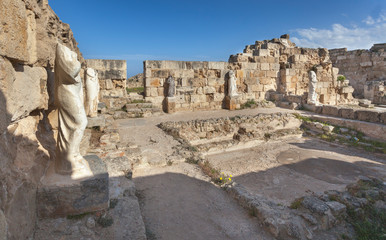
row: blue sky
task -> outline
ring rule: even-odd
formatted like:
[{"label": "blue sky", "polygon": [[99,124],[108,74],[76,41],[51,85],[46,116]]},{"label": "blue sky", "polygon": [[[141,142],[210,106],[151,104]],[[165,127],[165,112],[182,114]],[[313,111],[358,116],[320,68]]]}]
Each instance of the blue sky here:
[{"label": "blue sky", "polygon": [[84,0],[49,0],[50,5],[62,21],[70,24],[81,51],[85,58],[118,59],[127,59],[129,77],[143,71],[142,61],[151,60],[228,61],[229,55],[241,52],[246,45],[252,44],[257,40],[271,39],[289,32],[292,41],[303,47],[323,47],[330,48],[347,47],[348,49],[369,48],[375,43],[386,42],[386,0],[334,0],[315,1],[277,0],[273,1],[243,0],[232,1],[228,0],[196,0],[192,1],[176,0],[112,0],[106,1]]}]

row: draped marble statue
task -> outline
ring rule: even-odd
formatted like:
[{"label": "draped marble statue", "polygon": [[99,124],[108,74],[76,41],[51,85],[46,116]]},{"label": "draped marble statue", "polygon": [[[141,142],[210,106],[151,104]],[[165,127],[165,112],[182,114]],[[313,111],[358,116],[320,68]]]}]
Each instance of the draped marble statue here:
[{"label": "draped marble statue", "polygon": [[98,97],[100,88],[99,83],[98,76],[97,72],[93,69],[89,67],[86,71],[86,80],[85,78],[86,86],[86,112],[87,116],[92,117],[97,117],[98,103]]},{"label": "draped marble statue", "polygon": [[55,167],[56,173],[64,175],[82,175],[91,171],[90,170],[87,162],[80,154],[79,148],[82,137],[87,124],[87,119],[83,102],[83,95],[82,82],[79,73],[81,68],[81,64],[77,59],[77,54],[58,42],[56,50],[55,69],[55,103],[58,109],[58,132],[56,152]]},{"label": "draped marble statue", "polygon": [[233,70],[230,70],[228,74],[229,74],[228,87],[228,96],[230,97],[234,97],[238,96],[237,90],[236,79],[235,74]]},{"label": "draped marble statue", "polygon": [[309,74],[309,90],[307,102],[308,104],[312,104],[316,105],[318,103],[316,90],[317,82],[318,82],[317,80],[316,73],[314,71],[310,71]]},{"label": "draped marble statue", "polygon": [[167,80],[168,89],[168,93],[167,97],[174,97],[175,91],[175,81],[173,77],[171,76],[169,76]]}]

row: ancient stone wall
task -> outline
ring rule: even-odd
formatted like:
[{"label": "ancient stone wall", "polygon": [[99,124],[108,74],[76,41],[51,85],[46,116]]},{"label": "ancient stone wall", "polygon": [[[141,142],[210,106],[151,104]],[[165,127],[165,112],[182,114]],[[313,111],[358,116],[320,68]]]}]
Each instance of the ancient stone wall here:
[{"label": "ancient stone wall", "polygon": [[7,229],[0,228],[0,236],[8,236],[8,239],[31,239],[36,221],[36,190],[40,180],[44,173],[48,163],[53,156],[55,148],[54,134],[48,117],[53,107],[53,99],[54,77],[53,71],[56,47],[57,42],[61,42],[74,51],[78,53],[79,60],[83,63],[84,61],[68,24],[62,23],[49,6],[47,0],[0,0],[0,114],[0,214],[0,222],[6,222]]},{"label": "ancient stone wall", "polygon": [[[269,93],[274,96],[274,100],[279,100],[284,96],[302,96],[309,93],[309,71],[315,71],[318,82],[316,88],[316,92],[318,95],[318,101],[323,104],[330,104],[332,105],[344,103],[351,101],[350,88],[345,88],[348,86],[341,86],[337,81],[339,69],[333,68],[329,56],[328,50],[323,48],[315,49],[296,47],[296,45],[290,41],[288,35],[284,35],[280,38],[276,38],[271,40],[258,41],[253,45],[246,46],[243,53],[231,56],[229,61],[237,63],[252,63],[256,62],[261,63],[261,71],[266,70],[265,75],[260,73],[258,80],[262,84],[271,83],[270,87],[264,87],[262,95]],[[245,80],[247,87],[250,80],[246,76]],[[241,64],[241,71],[246,68]],[[281,96],[272,93],[279,93]],[[270,69],[267,66],[269,63]]]},{"label": "ancient stone wall", "polygon": [[144,61],[144,83],[146,100],[148,100],[155,104],[162,105],[166,95],[167,95],[166,80],[169,76],[173,76],[176,82],[176,110],[213,109],[221,109],[224,97],[225,85],[225,77],[228,71],[228,64],[224,62],[195,62],[173,61]]},{"label": "ancient stone wall", "polygon": [[[372,96],[377,89],[371,89],[371,81],[386,80],[386,44],[374,44],[370,50],[357,50],[349,51],[345,48],[338,49],[334,49],[330,50],[330,56],[334,66],[340,68],[340,73],[350,80],[350,84],[355,88],[354,95],[360,98],[366,97],[371,99],[369,100],[374,100]],[[366,91],[374,92],[371,94],[365,96],[365,88],[370,88]]]},{"label": "ancient stone wall", "polygon": [[98,77],[100,85],[100,92],[99,101],[104,103],[108,108],[119,109],[123,107],[126,103],[126,98],[127,94],[126,90],[127,68],[127,64],[125,60],[115,60],[93,59],[86,59],[87,67],[95,69],[98,73]]},{"label": "ancient stone wall", "polygon": [[115,60],[93,59],[86,59],[87,66],[94,69],[98,72],[98,76],[100,84],[100,89],[101,97],[126,97],[126,90],[127,68],[127,64],[125,60]]},{"label": "ancient stone wall", "polygon": [[281,100],[286,96],[299,96],[306,99],[309,89],[309,71],[315,70],[318,82],[316,88],[319,102],[323,104],[336,104],[349,103],[352,99],[352,88],[346,84],[342,84],[337,81],[339,69],[333,68],[329,56],[328,49],[310,49],[296,47],[289,39],[289,35],[284,35],[279,39],[258,41],[253,45],[246,46],[243,53],[231,55],[228,62],[193,62],[171,61],[144,61],[144,82],[146,99],[161,106],[164,102],[167,91],[165,81],[171,75],[176,81],[176,110],[217,109],[224,107],[224,100],[227,93],[227,84],[229,77],[229,71],[233,70],[237,79],[236,83],[239,96],[238,101],[239,105],[245,103],[250,99],[257,100]]}]

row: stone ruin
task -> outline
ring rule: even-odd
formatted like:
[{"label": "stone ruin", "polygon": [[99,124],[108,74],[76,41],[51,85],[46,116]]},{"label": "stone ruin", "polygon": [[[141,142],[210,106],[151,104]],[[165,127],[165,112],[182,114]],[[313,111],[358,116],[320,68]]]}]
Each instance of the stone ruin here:
[{"label": "stone ruin", "polygon": [[[126,91],[126,61],[119,60],[84,59],[68,24],[61,22],[45,0],[36,1],[24,0],[0,0],[0,7],[5,14],[0,14],[0,110],[0,239],[31,239],[36,228],[37,222],[43,218],[64,216],[109,208],[109,173],[100,158],[112,165],[115,175],[141,162],[140,149],[133,144],[122,145],[118,131],[112,127],[113,120],[133,116],[145,117],[148,110],[165,108],[168,113],[187,110],[239,109],[241,105],[252,99],[257,101],[270,100],[283,107],[297,108],[310,105],[315,112],[332,117],[350,119],[345,123],[351,128],[361,128],[374,138],[380,135],[384,142],[386,112],[347,108],[341,105],[358,103],[352,96],[365,97],[378,104],[385,104],[385,44],[375,44],[372,49],[351,51],[301,48],[292,43],[287,34],[271,40],[259,41],[245,47],[244,52],[231,56],[227,62],[144,61],[144,78],[145,96],[138,99],[141,103],[132,103]],[[181,139],[189,142],[204,153],[236,149],[247,142],[259,144],[268,138],[278,139],[286,135],[299,135],[302,122],[292,114],[261,115],[231,119],[226,118],[186,122],[167,122],[160,125],[166,132],[178,134]],[[84,157],[95,178],[81,174],[82,179],[70,179],[73,168],[69,167],[58,177],[52,167],[62,152],[57,150],[57,142],[67,142],[57,136],[66,129],[58,120],[61,110],[55,100],[58,75],[55,50],[59,43],[76,55],[78,76],[74,76],[86,89],[79,88],[77,109],[82,109],[82,99],[88,105],[87,129],[85,118],[82,114],[81,126],[72,131],[85,133],[76,136],[76,146],[64,146],[74,150],[77,157]],[[259,202],[245,196],[244,204],[256,209]],[[123,194],[116,192],[112,194],[135,196],[135,189],[130,185]],[[338,81],[339,70],[350,80]],[[98,147],[89,147],[96,137]],[[141,213],[135,212],[139,217],[135,223],[142,222]],[[66,121],[78,120],[69,114]],[[90,151],[95,155],[84,156]],[[128,153],[135,158],[127,159]],[[88,82],[97,80],[99,84]]]},{"label": "stone ruin", "polygon": [[273,100],[278,102],[294,102],[299,106],[306,103],[310,80],[309,71],[315,71],[317,80],[315,91],[318,97],[317,102],[322,104],[335,105],[351,103],[355,102],[352,96],[353,89],[348,82],[343,83],[337,80],[339,69],[332,66],[328,49],[312,49],[298,47],[290,41],[288,35],[284,35],[279,38],[257,42],[253,45],[246,46],[243,53],[231,55],[228,62],[197,62],[175,61],[144,61],[144,73],[145,99],[160,107],[163,103],[166,95],[164,88],[167,77],[172,76],[176,79],[176,100],[175,105],[176,111],[203,109],[220,109],[226,107],[225,100],[228,91],[229,71],[235,71],[237,90],[239,94],[236,108],[250,99],[259,100]]},{"label": "stone ruin", "polygon": [[377,104],[386,104],[385,90],[384,86],[386,79],[386,64],[385,60],[386,54],[386,43],[381,44],[374,44],[370,50],[359,50],[347,51],[347,48],[333,49],[329,50],[331,59],[334,66],[339,68],[341,73],[349,79],[350,79],[350,85],[352,85],[354,89],[354,96],[368,99]]}]

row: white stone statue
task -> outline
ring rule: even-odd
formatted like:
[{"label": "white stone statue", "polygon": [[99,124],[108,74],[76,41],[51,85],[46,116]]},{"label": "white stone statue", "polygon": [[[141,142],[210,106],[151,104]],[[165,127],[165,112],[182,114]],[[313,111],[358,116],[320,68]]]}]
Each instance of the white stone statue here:
[{"label": "white stone statue", "polygon": [[97,72],[93,69],[91,68],[87,68],[86,73],[86,77],[85,81],[86,85],[86,106],[85,108],[87,116],[92,117],[97,117],[98,103],[98,97],[100,88],[99,83],[98,76]]},{"label": "white stone statue", "polygon": [[309,89],[307,103],[310,104],[317,105],[318,103],[317,97],[318,97],[316,92],[317,80],[316,73],[314,71],[310,71],[309,74]]},{"label": "white stone statue", "polygon": [[175,81],[173,77],[171,76],[169,76],[167,80],[168,89],[168,93],[167,97],[174,97],[175,91]]},{"label": "white stone statue", "polygon": [[58,109],[58,132],[56,152],[55,167],[56,173],[63,175],[70,175],[75,178],[82,176],[89,175],[91,171],[87,162],[80,154],[79,148],[82,137],[87,124],[87,119],[83,102],[83,95],[82,82],[79,73],[81,68],[81,64],[77,59],[77,54],[58,42],[56,50],[55,69],[55,103]]},{"label": "white stone statue", "polygon": [[236,79],[235,74],[233,70],[230,70],[228,74],[229,74],[228,87],[228,96],[231,97],[237,97],[238,95],[237,90]]}]

